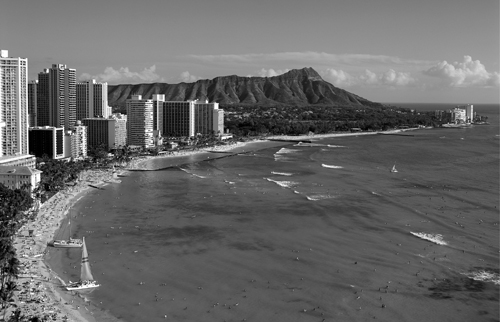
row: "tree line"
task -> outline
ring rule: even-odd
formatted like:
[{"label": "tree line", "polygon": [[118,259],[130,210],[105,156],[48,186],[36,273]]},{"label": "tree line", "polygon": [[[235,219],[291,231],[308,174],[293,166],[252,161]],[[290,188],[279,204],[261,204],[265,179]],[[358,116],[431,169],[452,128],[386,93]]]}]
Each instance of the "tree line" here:
[{"label": "tree line", "polygon": [[323,134],[340,131],[344,132],[356,128],[366,131],[382,131],[405,126],[411,127],[424,126],[439,126],[440,122],[435,117],[433,112],[416,112],[409,109],[391,106],[373,107],[360,106],[354,107],[310,106],[306,107],[284,106],[264,107],[223,105],[225,115],[225,126],[232,133],[239,136],[274,135],[298,135],[310,133]]}]

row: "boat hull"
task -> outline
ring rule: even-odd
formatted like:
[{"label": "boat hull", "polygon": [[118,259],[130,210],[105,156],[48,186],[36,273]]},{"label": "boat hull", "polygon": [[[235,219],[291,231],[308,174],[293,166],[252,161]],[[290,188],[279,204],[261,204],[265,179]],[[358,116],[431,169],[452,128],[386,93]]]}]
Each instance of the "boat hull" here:
[{"label": "boat hull", "polygon": [[55,248],[81,248],[82,246],[82,242],[78,240],[72,240],[68,241],[62,240],[55,240],[51,242],[48,245]]},{"label": "boat hull", "polygon": [[100,284],[96,284],[92,283],[94,284],[85,284],[87,285],[79,284],[66,286],[66,289],[69,291],[78,291],[92,289],[96,288],[100,286]]}]

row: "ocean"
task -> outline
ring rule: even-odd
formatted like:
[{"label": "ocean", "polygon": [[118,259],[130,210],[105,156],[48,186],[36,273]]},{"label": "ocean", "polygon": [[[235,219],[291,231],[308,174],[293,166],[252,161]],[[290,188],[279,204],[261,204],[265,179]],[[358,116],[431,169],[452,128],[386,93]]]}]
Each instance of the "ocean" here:
[{"label": "ocean", "polygon": [[[103,190],[95,189],[75,205],[74,235],[85,237],[94,276],[102,287],[82,296],[98,321],[323,321],[361,321],[376,319],[387,321],[491,321],[499,319],[499,113],[499,105],[475,105],[475,112],[489,117],[490,124],[460,129],[429,129],[407,132],[402,135],[371,135],[331,138],[298,144],[294,143],[259,145],[234,156],[203,161],[201,156],[180,167],[154,160],[157,171],[133,171],[118,184],[110,184]],[[79,279],[80,251],[73,249],[50,249],[48,264],[66,281]],[[416,104],[411,107],[421,111],[437,109],[434,105]],[[390,172],[394,164],[398,172]]]}]

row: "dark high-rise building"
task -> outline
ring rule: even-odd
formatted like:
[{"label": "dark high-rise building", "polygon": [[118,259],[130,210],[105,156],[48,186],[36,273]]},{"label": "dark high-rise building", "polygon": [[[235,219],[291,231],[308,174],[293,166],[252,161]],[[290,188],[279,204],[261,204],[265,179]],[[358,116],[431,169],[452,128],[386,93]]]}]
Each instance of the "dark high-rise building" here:
[{"label": "dark high-rise building", "polygon": [[37,123],[37,100],[38,94],[37,96],[38,86],[38,80],[33,80],[28,83],[28,121],[30,127],[34,127],[38,126]]},{"label": "dark high-rise building", "polygon": [[43,127],[33,127],[29,128],[29,148],[30,154],[34,155],[41,158],[45,155],[52,159],[57,159],[65,157],[64,148],[64,128],[58,128],[45,126]]},{"label": "dark high-rise building", "polygon": [[46,69],[38,75],[37,126],[44,126],[64,127],[65,130],[71,130],[75,124],[76,120],[76,70],[68,68],[66,65],[58,64],[53,64],[51,69]]}]

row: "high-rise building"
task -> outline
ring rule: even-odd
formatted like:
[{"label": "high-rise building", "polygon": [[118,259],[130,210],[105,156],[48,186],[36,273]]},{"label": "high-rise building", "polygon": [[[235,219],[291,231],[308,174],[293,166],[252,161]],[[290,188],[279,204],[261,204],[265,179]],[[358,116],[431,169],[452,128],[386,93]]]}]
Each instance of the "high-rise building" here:
[{"label": "high-rise building", "polygon": [[160,130],[164,136],[187,137],[195,136],[194,107],[194,101],[164,101],[157,105],[156,114],[157,114],[156,119],[155,130]]},{"label": "high-rise building", "polygon": [[466,104],[468,105],[458,106],[455,108],[465,110],[465,120],[468,124],[469,123],[473,122],[474,118],[473,105],[471,104]]},{"label": "high-rise building", "polygon": [[208,101],[203,102],[199,101],[194,101],[194,132],[197,134],[216,134],[214,135],[222,134],[224,130],[224,111],[221,109],[219,109],[219,103],[208,103]]},{"label": "high-rise building", "polygon": [[18,58],[8,57],[8,50],[0,50],[0,157],[28,155],[28,84],[27,80],[28,68],[28,62],[27,58]]},{"label": "high-rise building", "polygon": [[164,95],[153,95],[154,107],[154,130],[160,130],[163,135],[168,136],[177,136],[175,137],[186,136],[191,137],[197,134],[222,134],[224,129],[224,111],[218,107],[218,103],[211,103],[199,101],[164,101]]},{"label": "high-rise building", "polygon": [[66,131],[65,136],[65,157],[69,158],[78,159],[86,158],[88,146],[87,141],[88,134],[87,133],[87,126],[81,124],[81,121],[76,121],[75,125],[71,131]]},{"label": "high-rise building", "polygon": [[145,99],[143,100],[141,95],[133,95],[132,98],[126,101],[127,115],[127,145],[139,146],[145,148],[154,147],[153,136],[153,100],[149,99]]},{"label": "high-rise building", "polygon": [[52,159],[61,159],[65,157],[64,132],[64,128],[59,128],[47,126],[41,127],[29,127],[29,147],[30,153],[37,157],[41,158],[45,156]]},{"label": "high-rise building", "polygon": [[87,126],[87,142],[89,148],[101,145],[107,150],[111,149],[115,149],[121,146],[125,146],[127,143],[127,122],[125,119],[111,118],[88,118],[82,120],[83,125]]},{"label": "high-rise building", "polygon": [[53,64],[51,69],[46,69],[38,75],[38,89],[37,93],[38,97],[37,108],[37,126],[43,126],[64,127],[65,130],[71,130],[75,124],[76,120],[76,70],[68,68],[65,64]]},{"label": "high-rise building", "polygon": [[28,83],[28,112],[29,122],[28,122],[30,127],[34,127],[38,126],[37,123],[37,102],[38,80],[33,80]]},{"label": "high-rise building", "polygon": [[108,84],[105,82],[100,84],[94,79],[76,84],[76,116],[77,120],[82,120],[86,118],[102,117],[107,118],[110,114],[110,108],[108,105]]}]

